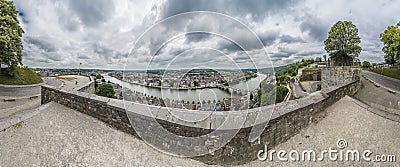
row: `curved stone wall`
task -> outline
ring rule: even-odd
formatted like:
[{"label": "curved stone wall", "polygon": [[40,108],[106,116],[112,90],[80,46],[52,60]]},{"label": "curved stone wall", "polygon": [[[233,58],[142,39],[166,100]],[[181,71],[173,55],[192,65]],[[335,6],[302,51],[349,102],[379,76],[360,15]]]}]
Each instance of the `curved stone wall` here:
[{"label": "curved stone wall", "polygon": [[0,85],[0,97],[18,97],[16,98],[26,97],[28,98],[34,96],[39,96],[41,92],[41,85],[43,84],[37,84],[33,85]]},{"label": "curved stone wall", "polygon": [[[300,130],[313,122],[317,121],[323,117],[325,108],[331,105],[346,95],[353,95],[359,89],[360,85],[359,81],[353,81],[345,84],[327,88],[323,92],[310,96],[304,98],[282,103],[276,104],[271,119],[258,140],[252,143],[248,140],[250,132],[253,126],[259,126],[253,124],[257,110],[233,111],[236,113],[222,112],[212,112],[181,110],[175,109],[171,111],[161,107],[151,106],[130,102],[124,104],[123,101],[101,97],[96,95],[78,91],[68,92],[62,90],[58,90],[50,86],[42,86],[42,92],[41,100],[42,104],[54,101],[63,105],[94,117],[108,124],[113,127],[139,137],[131,126],[129,119],[134,123],[136,127],[143,127],[147,129],[147,133],[141,133],[141,136],[145,138],[150,137],[165,145],[176,144],[173,140],[169,139],[164,136],[159,135],[154,124],[151,120],[155,118],[164,128],[173,133],[182,136],[200,136],[210,133],[221,125],[227,114],[233,114],[238,117],[245,117],[245,123],[240,129],[230,128],[228,127],[223,130],[230,131],[240,130],[230,142],[220,149],[210,154],[192,158],[210,164],[216,164],[229,165],[242,164],[257,159],[257,155],[258,151],[263,149],[266,143],[270,149],[279,144],[286,141],[291,137],[300,132]],[[203,117],[205,114],[210,116],[197,122],[185,122],[174,119],[172,113],[182,116]],[[266,109],[273,106],[267,106],[260,109]],[[219,142],[217,139],[212,142]],[[235,124],[231,127],[237,127]]]},{"label": "curved stone wall", "polygon": [[93,94],[95,91],[95,81],[93,77],[91,76],[87,76],[90,78],[90,82],[86,83],[86,84],[81,86],[75,89],[78,91],[82,92],[91,93]]}]

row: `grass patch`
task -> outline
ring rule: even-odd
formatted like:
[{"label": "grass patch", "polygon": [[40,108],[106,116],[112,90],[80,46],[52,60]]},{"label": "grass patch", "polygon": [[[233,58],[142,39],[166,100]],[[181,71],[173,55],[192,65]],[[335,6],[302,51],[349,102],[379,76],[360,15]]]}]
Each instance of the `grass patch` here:
[{"label": "grass patch", "polygon": [[389,77],[400,80],[400,69],[398,68],[376,68],[374,69],[370,69],[370,71],[375,73],[383,75]]},{"label": "grass patch", "polygon": [[13,124],[13,128],[17,129],[22,127],[24,122],[20,122],[14,125]]},{"label": "grass patch", "polygon": [[7,85],[29,85],[43,83],[43,81],[41,78],[41,76],[32,70],[28,68],[18,68],[14,77],[12,77],[2,74],[0,74],[0,84]]}]

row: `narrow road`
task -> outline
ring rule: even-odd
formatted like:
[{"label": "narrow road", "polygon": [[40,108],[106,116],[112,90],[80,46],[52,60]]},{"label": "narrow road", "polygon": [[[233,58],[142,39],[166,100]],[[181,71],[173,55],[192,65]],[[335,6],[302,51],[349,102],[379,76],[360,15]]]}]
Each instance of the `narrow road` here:
[{"label": "narrow road", "polygon": [[290,82],[290,85],[291,83],[293,89],[293,93],[295,97],[295,98],[299,98],[307,96],[308,94],[302,90],[299,84],[295,82]]},{"label": "narrow road", "polygon": [[400,92],[400,80],[394,79],[384,76],[371,72],[363,70],[362,72],[361,70],[361,74],[377,83],[383,86],[396,91]]},{"label": "narrow road", "polygon": [[384,111],[394,114],[400,115],[400,95],[397,93],[391,93],[384,88],[380,87],[377,87],[372,83],[363,78],[361,78],[362,87],[360,88],[354,96],[357,99],[367,104],[373,108]]}]

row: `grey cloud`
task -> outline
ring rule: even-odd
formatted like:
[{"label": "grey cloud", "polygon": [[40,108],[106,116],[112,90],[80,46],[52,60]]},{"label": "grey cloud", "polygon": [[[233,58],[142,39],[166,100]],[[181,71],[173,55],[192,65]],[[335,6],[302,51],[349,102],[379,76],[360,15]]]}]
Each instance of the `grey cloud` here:
[{"label": "grey cloud", "polygon": [[94,52],[102,56],[108,57],[112,55],[114,51],[113,50],[102,45],[98,43],[97,43],[93,44],[93,46]]},{"label": "grey cloud", "polygon": [[197,42],[203,41],[212,38],[210,37],[214,35],[212,35],[207,33],[202,33],[198,32],[200,33],[194,33],[186,34],[185,37],[186,37],[185,40],[186,43]]},{"label": "grey cloud", "polygon": [[84,60],[90,59],[89,56],[85,55],[80,55],[76,58],[81,59],[86,59]]},{"label": "grey cloud", "polygon": [[278,49],[280,53],[287,54],[289,55],[294,54],[298,52],[299,51],[292,48],[280,46],[279,45]]},{"label": "grey cloud", "polygon": [[119,52],[115,53],[112,57],[115,59],[118,59],[127,58],[129,53],[124,53]]},{"label": "grey cloud", "polygon": [[225,40],[227,41],[223,41],[219,42],[218,49],[220,50],[224,50],[224,51],[232,53],[232,52],[236,52],[243,51],[243,47],[242,49],[240,46],[233,42],[229,41]]},{"label": "grey cloud", "polygon": [[309,34],[314,40],[318,41],[322,41],[326,39],[328,35],[329,29],[330,28],[328,24],[329,23],[327,23],[316,17],[307,15],[306,17],[307,17],[300,25],[300,30]]},{"label": "grey cloud", "polygon": [[277,60],[275,59],[280,59],[285,58],[290,56],[290,54],[279,52],[281,53],[274,53],[270,54],[272,53],[269,54],[271,58]]},{"label": "grey cloud", "polygon": [[193,11],[211,11],[224,13],[230,15],[242,15],[250,14],[254,19],[259,21],[263,19],[266,15],[277,12],[284,11],[291,6],[299,2],[294,0],[254,0],[250,1],[236,0],[221,0],[217,1],[201,0],[170,0],[165,2],[162,9],[161,14],[162,18],[164,18],[175,15],[181,13]]},{"label": "grey cloud", "polygon": [[269,32],[259,33],[258,35],[260,39],[264,46],[268,46],[272,44],[277,40],[279,36],[279,32],[275,31],[267,31]]},{"label": "grey cloud", "polygon": [[46,63],[47,64],[52,63],[47,59],[38,59],[37,61],[41,63]]},{"label": "grey cloud", "polygon": [[279,38],[281,43],[291,43],[304,42],[304,41],[303,39],[299,37],[295,37],[288,35],[283,35]]},{"label": "grey cloud", "polygon": [[24,38],[26,43],[35,45],[36,46],[40,49],[41,49],[46,52],[53,52],[57,51],[57,49],[54,45],[49,42],[51,40],[47,40],[43,37],[34,37],[28,36]]},{"label": "grey cloud", "polygon": [[42,58],[47,58],[49,60],[55,61],[57,62],[64,61],[64,57],[62,57],[56,53],[54,52],[47,52],[43,53],[43,55],[44,57]]},{"label": "grey cloud", "polygon": [[80,24],[79,20],[75,19],[76,18],[70,15],[60,15],[59,20],[58,20],[60,25],[66,29],[66,30],[71,31],[77,31],[80,26]]},{"label": "grey cloud", "polygon": [[321,55],[321,56],[325,54],[325,52],[321,50],[322,51],[312,50],[304,50],[302,51],[301,51],[298,53],[296,55],[305,57],[315,55]]},{"label": "grey cloud", "polygon": [[96,26],[100,23],[105,21],[109,19],[114,14],[115,10],[114,2],[109,0],[70,0],[69,3],[71,10],[75,12],[83,23],[84,24],[89,27]]}]

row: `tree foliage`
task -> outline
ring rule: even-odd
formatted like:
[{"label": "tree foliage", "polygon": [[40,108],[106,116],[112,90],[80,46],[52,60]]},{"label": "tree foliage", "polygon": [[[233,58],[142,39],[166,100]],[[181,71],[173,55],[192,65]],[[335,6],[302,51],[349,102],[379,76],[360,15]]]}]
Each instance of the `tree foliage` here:
[{"label": "tree foliage", "polygon": [[372,66],[372,64],[370,62],[366,61],[365,60],[362,64],[362,68],[371,68]]},{"label": "tree foliage", "polygon": [[338,65],[351,65],[352,60],[357,57],[360,53],[362,49],[359,45],[361,41],[358,35],[358,30],[356,26],[352,22],[348,21],[339,21],[331,27],[328,37],[324,42],[325,44],[325,49],[330,55],[332,60]]},{"label": "tree foliage", "polygon": [[383,41],[384,46],[382,49],[382,50],[385,54],[385,59],[386,63],[393,65],[397,63],[400,65],[400,23],[399,23],[395,26],[389,26],[380,36],[382,43]]},{"label": "tree foliage", "polygon": [[12,76],[13,76],[16,68],[20,65],[22,65],[22,50],[23,48],[21,40],[22,35],[24,32],[22,28],[20,27],[17,15],[18,12],[12,1],[4,0],[0,0],[0,35],[1,33],[0,40],[0,65],[4,64],[8,66],[7,73]]},{"label": "tree foliage", "polygon": [[95,94],[101,96],[111,98],[116,98],[115,95],[114,89],[112,85],[110,84],[101,84],[97,86],[95,90]]}]

